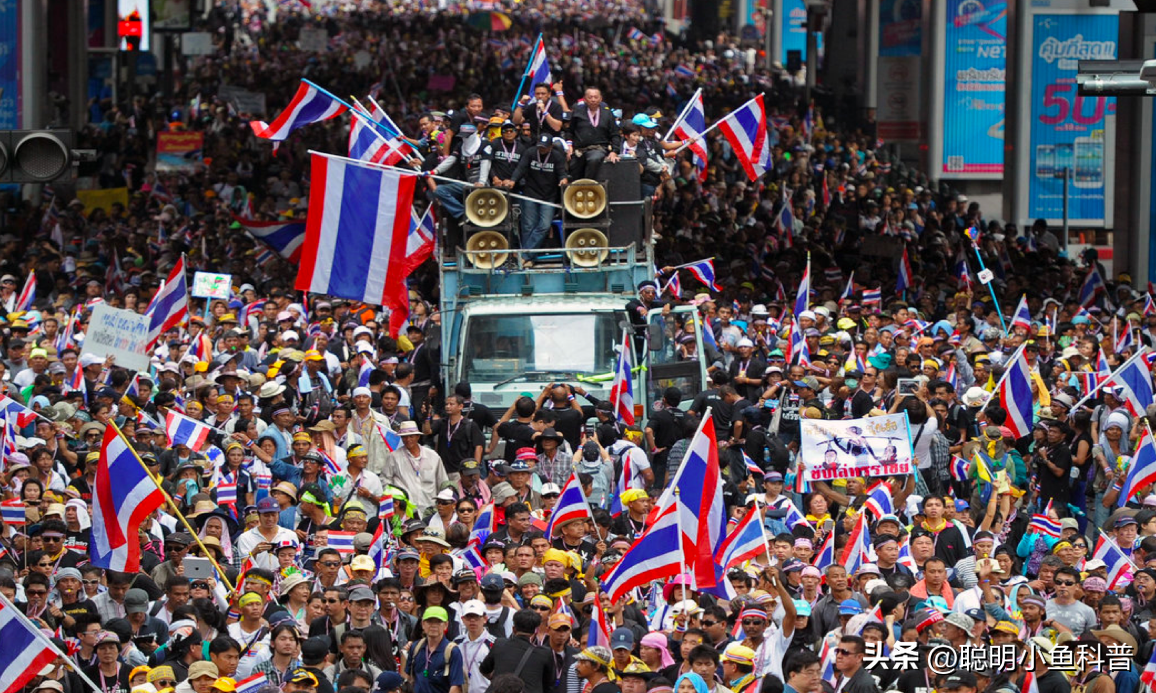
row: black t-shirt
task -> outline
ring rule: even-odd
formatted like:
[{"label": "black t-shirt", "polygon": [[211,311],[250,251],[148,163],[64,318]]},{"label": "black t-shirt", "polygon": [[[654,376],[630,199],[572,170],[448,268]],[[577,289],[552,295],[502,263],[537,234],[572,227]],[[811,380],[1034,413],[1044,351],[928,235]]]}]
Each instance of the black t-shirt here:
[{"label": "black t-shirt", "polygon": [[509,420],[497,426],[497,433],[505,442],[505,460],[510,463],[515,459],[517,450],[524,447],[534,447],[534,435],[535,431],[530,424],[514,420]]},{"label": "black t-shirt", "polygon": [[546,108],[539,113],[538,103],[534,101],[522,107],[523,118],[531,125],[532,136],[536,140],[540,134],[544,132],[552,137],[560,135],[560,130],[553,129],[546,121],[546,114],[562,122],[564,113],[562,107],[553,99],[547,101]]},{"label": "black t-shirt", "polygon": [[482,151],[482,155],[491,161],[490,177],[505,180],[510,179],[527,148],[516,140],[511,144],[507,144],[503,139],[497,139],[485,145]]},{"label": "black t-shirt", "polygon": [[567,176],[566,159],[564,154],[555,147],[551,147],[544,155],[540,147],[536,146],[524,153],[511,179],[522,184],[524,194],[536,200],[554,203],[558,202],[560,195],[560,182]]},{"label": "black t-shirt", "polygon": [[870,394],[860,388],[854,394],[851,401],[851,418],[862,418],[866,417],[875,405],[874,399]]},{"label": "black t-shirt", "polygon": [[668,449],[677,441],[683,437],[682,423],[687,415],[683,412],[676,409],[677,413],[669,408],[666,408],[652,412],[647,427],[653,431],[654,443],[657,448]]},{"label": "black t-shirt", "polygon": [[86,668],[84,671],[88,678],[101,687],[101,693],[128,693],[129,689],[129,674],[132,668],[122,663],[118,663],[118,672],[116,676],[112,677],[103,676],[100,670],[99,665]]},{"label": "black t-shirt", "polygon": [[[65,614],[75,618],[85,614],[99,617],[99,611],[93,602],[86,598],[69,605],[61,605],[61,611]],[[70,634],[75,635],[75,627],[65,630]]]},{"label": "black t-shirt", "polygon": [[1057,476],[1049,465],[1044,463],[1041,454],[1039,460],[1040,497],[1045,501],[1052,499],[1059,508],[1068,502],[1070,488],[1070,476],[1072,464],[1071,452],[1067,445],[1062,442],[1056,446],[1047,446],[1048,460],[1062,471],[1061,475]]},{"label": "black t-shirt", "polygon": [[553,410],[555,418],[553,426],[558,433],[562,435],[570,445],[572,450],[578,450],[581,438],[581,431],[585,418],[580,410],[571,408]]},{"label": "black t-shirt", "polygon": [[442,459],[447,473],[460,473],[462,461],[473,458],[477,446],[485,446],[484,437],[476,423],[467,418],[463,417],[456,426],[450,424],[447,419],[435,419],[430,422],[431,429],[436,441],[436,450]]}]

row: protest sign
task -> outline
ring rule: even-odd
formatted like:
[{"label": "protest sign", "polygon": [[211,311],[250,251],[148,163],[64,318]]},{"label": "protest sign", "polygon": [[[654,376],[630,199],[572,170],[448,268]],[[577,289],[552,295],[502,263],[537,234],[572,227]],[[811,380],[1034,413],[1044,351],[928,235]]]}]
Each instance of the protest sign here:
[{"label": "protest sign", "polygon": [[231,275],[202,272],[198,271],[195,275],[191,295],[196,298],[208,298],[229,300],[231,293]]},{"label": "protest sign", "polygon": [[83,205],[86,214],[96,209],[103,209],[107,214],[111,209],[112,205],[118,203],[126,207],[128,203],[128,187],[113,188],[90,190],[77,190],[76,195]]},{"label": "protest sign", "polygon": [[156,171],[177,171],[194,172],[203,161],[203,154],[204,132],[161,132],[157,134],[156,157]]},{"label": "protest sign", "polygon": [[105,303],[95,305],[83,343],[82,354],[90,353],[99,356],[103,360],[110,356],[115,357],[115,365],[134,371],[147,371],[149,367],[149,357],[147,347],[150,319],[133,311],[114,308]]},{"label": "protest sign", "polygon": [[849,420],[800,419],[801,441],[800,454],[804,464],[806,480],[811,481],[866,476],[904,475],[912,473],[914,462],[910,432],[906,414],[889,415]]}]

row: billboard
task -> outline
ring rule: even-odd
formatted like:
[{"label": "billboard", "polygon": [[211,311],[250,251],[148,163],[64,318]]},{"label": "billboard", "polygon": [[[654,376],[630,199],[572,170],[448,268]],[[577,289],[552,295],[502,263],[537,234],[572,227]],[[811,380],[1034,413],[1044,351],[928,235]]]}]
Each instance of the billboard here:
[{"label": "billboard", "polygon": [[1077,94],[1076,78],[1079,60],[1115,60],[1117,55],[1118,15],[1112,14],[1056,14],[1040,13],[1032,16],[1032,51],[1029,58],[1031,87],[1028,113],[1029,177],[1027,216],[1057,222],[1063,217],[1063,179],[1056,177],[1066,169],[1070,171],[1069,218],[1080,223],[1103,223],[1105,216],[1105,117],[1115,114],[1115,98],[1082,97]]},{"label": "billboard", "polygon": [[118,48],[123,51],[139,51],[146,52],[150,51],[151,27],[151,18],[149,0],[117,0],[118,19],[117,24]]},{"label": "billboard", "polygon": [[0,130],[19,129],[21,120],[20,57],[20,4],[15,2],[0,2]]},{"label": "billboard", "polygon": [[877,135],[883,141],[918,141],[921,134],[921,58],[923,38],[922,4],[920,0],[881,0],[879,6],[879,54],[877,66]]},{"label": "billboard", "polygon": [[1007,55],[1007,3],[994,0],[947,0],[944,48],[945,60],[943,107],[942,174],[944,178],[990,177],[1002,177],[1004,165],[1005,93]]}]

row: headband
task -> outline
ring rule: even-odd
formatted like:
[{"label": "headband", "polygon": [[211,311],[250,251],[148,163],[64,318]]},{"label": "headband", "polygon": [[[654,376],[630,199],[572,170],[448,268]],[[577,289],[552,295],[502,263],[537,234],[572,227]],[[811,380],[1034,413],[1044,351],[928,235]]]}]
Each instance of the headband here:
[{"label": "headband", "polygon": [[917,623],[916,628],[917,632],[921,633],[929,627],[944,620],[943,615],[937,611],[932,610],[925,619]]},{"label": "headband", "polygon": [[[262,602],[261,598],[258,594],[251,592],[246,592],[240,599],[237,606],[244,607],[253,604],[258,604]],[[260,580],[264,582],[269,582],[259,578],[250,576],[245,579]]]},{"label": "headband", "polygon": [[748,616],[760,618],[764,620],[768,619],[767,613],[761,609],[753,607],[749,607],[741,611],[739,618],[740,621],[748,617]]}]

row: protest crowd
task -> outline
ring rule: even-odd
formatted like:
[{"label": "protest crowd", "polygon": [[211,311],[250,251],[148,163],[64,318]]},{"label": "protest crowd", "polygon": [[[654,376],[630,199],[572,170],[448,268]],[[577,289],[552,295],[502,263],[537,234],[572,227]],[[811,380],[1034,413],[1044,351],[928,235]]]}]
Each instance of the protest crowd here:
[{"label": "protest crowd", "polygon": [[[55,185],[0,237],[2,469],[0,505],[0,679],[26,691],[126,693],[268,693],[272,691],[460,693],[1135,693],[1156,678],[1156,450],[1149,351],[1156,343],[1156,312],[1149,286],[1106,272],[1093,251],[1070,258],[1043,221],[1026,230],[986,217],[980,206],[894,171],[868,117],[804,99],[794,77],[761,67],[755,49],[727,36],[696,44],[664,32],[631,4],[606,1],[520,3],[505,31],[478,31],[460,11],[349,2],[323,13],[245,1],[197,20],[216,37],[215,54],[187,59],[173,95],[138,93],[130,104],[94,98],[82,143],[99,151],[88,173],[104,188],[128,187],[128,202],[93,209]],[[373,95],[371,112],[387,113],[398,165],[422,172],[416,202],[451,225],[466,187],[479,181],[523,193],[521,245],[545,245],[560,185],[608,161],[637,159],[653,216],[657,273],[622,304],[634,324],[660,310],[682,359],[706,359],[710,381],[701,393],[665,389],[638,419],[573,382],[557,382],[499,412],[473,400],[470,382],[443,382],[437,253],[408,276],[408,306],[385,306],[295,290],[296,259],[253,231],[308,217],[311,150],[346,155],[357,119],[344,112],[281,135],[216,93],[225,84],[265,95],[273,117],[300,91],[303,78],[335,95]],[[718,129],[683,151],[662,139],[686,107],[700,102],[708,124],[756,99],[765,111],[767,154],[756,166]],[[147,370],[130,370],[83,348],[101,306],[161,317]],[[154,172],[151,159],[160,132],[204,132],[203,164],[188,172]],[[230,275],[229,299],[192,299],[182,292],[194,269]],[[526,85],[518,109],[504,109],[540,44],[553,79]],[[303,28],[325,29],[328,50],[302,51],[294,43]],[[699,355],[694,322],[666,306],[695,306],[705,332]],[[677,268],[708,258],[712,281]]]}]

